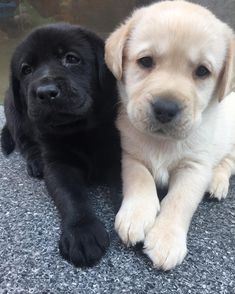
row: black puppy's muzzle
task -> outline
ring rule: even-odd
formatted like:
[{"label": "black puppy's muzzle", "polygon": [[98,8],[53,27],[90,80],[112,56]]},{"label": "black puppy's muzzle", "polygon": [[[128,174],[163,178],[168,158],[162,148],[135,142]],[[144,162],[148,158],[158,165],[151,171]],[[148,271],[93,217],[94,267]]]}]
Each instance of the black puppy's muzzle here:
[{"label": "black puppy's muzzle", "polygon": [[28,95],[28,116],[41,128],[47,128],[48,130],[51,128],[60,130],[66,126],[70,127],[74,126],[82,125],[83,122],[89,114],[91,107],[91,100],[89,95],[81,88],[72,81],[67,78],[63,78],[59,76],[45,76],[42,78],[38,78],[30,85]]},{"label": "black puppy's muzzle", "polygon": [[49,111],[51,109],[59,111],[63,110],[64,111],[69,111],[73,112],[73,110],[82,108],[85,101],[85,97],[79,93],[79,90],[72,86],[70,81],[66,79],[58,77],[46,77],[36,80],[31,86],[31,88],[29,96],[34,97],[34,105]]},{"label": "black puppy's muzzle", "polygon": [[61,99],[61,91],[54,81],[43,85],[39,85],[36,89],[36,96],[39,101],[47,103],[55,100],[56,99]]},{"label": "black puppy's muzzle", "polygon": [[36,103],[42,107],[51,107],[49,106],[55,107],[65,105],[70,102],[68,101],[70,96],[71,96],[69,84],[69,82],[63,79],[49,78],[45,79],[44,77],[43,79],[37,80],[32,86],[32,94],[36,99]]}]

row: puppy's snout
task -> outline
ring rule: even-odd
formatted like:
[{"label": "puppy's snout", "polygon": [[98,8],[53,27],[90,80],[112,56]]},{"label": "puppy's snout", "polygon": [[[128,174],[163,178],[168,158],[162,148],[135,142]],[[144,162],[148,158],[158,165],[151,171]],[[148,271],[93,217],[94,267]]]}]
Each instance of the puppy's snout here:
[{"label": "puppy's snout", "polygon": [[152,104],[154,115],[157,120],[162,123],[168,123],[172,121],[177,116],[180,111],[180,108],[177,102],[171,99],[164,98],[160,98],[158,97],[156,102],[155,102]]},{"label": "puppy's snout", "polygon": [[37,98],[40,100],[45,100],[45,102],[51,100],[58,98],[60,95],[60,91],[58,87],[53,83],[49,83],[51,84],[42,85],[38,86],[37,90],[36,91]]}]

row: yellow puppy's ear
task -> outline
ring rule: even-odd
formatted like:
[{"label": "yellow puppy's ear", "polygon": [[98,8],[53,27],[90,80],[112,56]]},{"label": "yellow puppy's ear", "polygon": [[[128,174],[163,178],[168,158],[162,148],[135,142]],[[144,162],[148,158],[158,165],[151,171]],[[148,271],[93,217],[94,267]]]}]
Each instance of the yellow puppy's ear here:
[{"label": "yellow puppy's ear", "polygon": [[219,82],[217,90],[217,94],[219,99],[219,102],[223,100],[230,93],[235,90],[235,38],[233,34],[232,35],[229,40],[226,57],[224,63],[223,69],[219,78]]},{"label": "yellow puppy's ear", "polygon": [[122,78],[123,64],[123,57],[125,45],[130,33],[133,26],[134,21],[136,13],[134,13],[134,14],[131,18],[127,19],[124,23],[111,34],[106,41],[105,48],[105,61],[108,67],[115,77],[119,80]]}]

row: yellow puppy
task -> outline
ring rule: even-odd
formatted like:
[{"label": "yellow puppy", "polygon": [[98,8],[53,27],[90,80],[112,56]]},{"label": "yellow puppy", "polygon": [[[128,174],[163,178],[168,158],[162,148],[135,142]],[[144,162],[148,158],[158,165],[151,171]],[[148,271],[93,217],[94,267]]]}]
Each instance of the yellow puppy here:
[{"label": "yellow puppy", "polygon": [[[144,241],[145,252],[151,259],[156,267],[169,270],[182,262],[186,254],[186,238],[191,219],[205,192],[209,191],[211,195],[219,199],[225,198],[228,192],[229,178],[234,171],[235,164],[235,93],[230,94],[234,83],[234,36],[232,30],[224,23],[219,20],[208,10],[198,5],[183,1],[164,1],[138,10],[108,38],[106,45],[106,63],[118,80],[121,104],[117,125],[121,135],[123,154],[122,160],[123,198],[122,205],[116,217],[115,227],[124,244],[133,245],[139,241]],[[155,186],[169,185],[168,193],[160,204]]]}]

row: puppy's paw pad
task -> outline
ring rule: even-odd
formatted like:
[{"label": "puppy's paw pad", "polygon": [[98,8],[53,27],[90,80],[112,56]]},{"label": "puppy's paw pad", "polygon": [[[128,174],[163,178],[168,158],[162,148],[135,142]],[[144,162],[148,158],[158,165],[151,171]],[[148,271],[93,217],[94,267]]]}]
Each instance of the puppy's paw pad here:
[{"label": "puppy's paw pad", "polygon": [[152,205],[147,205],[143,203],[142,204],[132,203],[126,203],[122,206],[117,215],[115,221],[115,228],[118,234],[121,239],[125,244],[134,246],[136,243],[144,241],[146,235],[153,225],[157,214],[160,209],[160,206],[158,201]]},{"label": "puppy's paw pad", "polygon": [[215,198],[219,200],[221,200],[227,196],[229,188],[229,180],[226,176],[222,175],[214,175],[214,176],[210,185],[209,189],[210,197]]},{"label": "puppy's paw pad", "polygon": [[62,232],[59,245],[61,255],[67,260],[71,263],[78,267],[87,266],[92,266],[96,264],[101,258],[105,253],[109,245],[109,237],[107,232],[103,224],[98,220],[95,220],[87,222],[89,223],[84,222],[75,226],[71,225],[66,227]]},{"label": "puppy's paw pad", "polygon": [[27,162],[27,171],[29,175],[30,176],[36,178],[43,178],[43,169],[44,167],[43,162],[41,158],[35,158],[37,159],[29,160]]},{"label": "puppy's paw pad", "polygon": [[158,229],[153,228],[149,233],[146,238],[144,246],[144,253],[147,254],[152,261],[154,266],[159,269],[163,269],[165,271],[172,269],[176,266],[182,263],[183,260],[187,253],[186,238],[185,234],[177,229],[173,229],[165,227],[166,228]]}]

